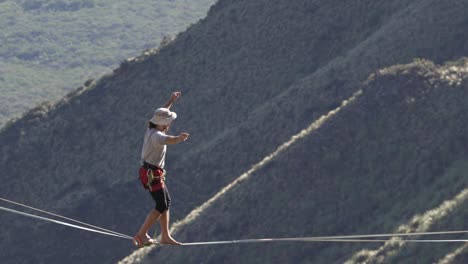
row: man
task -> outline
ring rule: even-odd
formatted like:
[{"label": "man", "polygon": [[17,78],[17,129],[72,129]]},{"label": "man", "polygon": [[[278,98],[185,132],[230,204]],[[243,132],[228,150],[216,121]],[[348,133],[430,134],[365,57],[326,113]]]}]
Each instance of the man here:
[{"label": "man", "polygon": [[159,220],[161,227],[161,237],[160,244],[180,245],[181,243],[173,239],[169,232],[169,208],[171,200],[165,182],[165,157],[167,145],[177,144],[185,141],[189,138],[189,133],[181,133],[177,136],[172,136],[166,134],[172,122],[177,117],[176,113],[169,110],[175,101],[181,96],[181,92],[173,92],[169,100],[164,107],[156,109],[153,117],[149,120],[148,127],[144,135],[144,139],[141,156],[142,162],[139,172],[140,179],[144,187],[149,190],[152,197],[156,204],[155,208],[150,211],[140,229],[134,238],[134,244],[139,247],[146,246],[156,242],[148,235],[149,228]]}]

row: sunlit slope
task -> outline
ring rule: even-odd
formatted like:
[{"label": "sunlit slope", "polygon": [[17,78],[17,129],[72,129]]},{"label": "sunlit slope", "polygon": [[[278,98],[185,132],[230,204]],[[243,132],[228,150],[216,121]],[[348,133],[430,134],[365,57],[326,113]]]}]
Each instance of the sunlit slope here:
[{"label": "sunlit slope", "polygon": [[[468,87],[467,82],[468,64],[461,62],[459,66],[439,68],[426,61],[419,61],[408,65],[397,66],[382,70],[363,86],[361,94],[305,138],[297,141],[284,151],[227,192],[206,208],[193,220],[177,229],[176,236],[183,241],[207,241],[249,238],[311,236],[454,230],[465,230],[468,204],[468,158],[466,149],[467,139],[467,105]],[[463,249],[460,244],[415,245],[403,243],[383,246],[375,244],[291,243],[259,244],[211,246],[176,249],[165,247],[157,250],[142,262],[148,263],[162,257],[175,264],[185,261],[215,263],[223,259],[227,263],[339,263],[343,262],[358,263],[365,261],[369,263],[436,262],[458,250],[458,259],[462,258]],[[451,263],[462,263],[452,259]]]},{"label": "sunlit slope", "polygon": [[111,0],[0,0],[0,26],[2,30],[0,37],[0,127],[4,126],[7,121],[13,118],[17,118],[43,101],[56,101],[89,79],[97,79],[105,73],[109,72],[125,59],[140,54],[143,50],[151,48],[158,44],[165,36],[174,35],[181,31],[186,30],[189,25],[204,17],[215,0],[182,0],[149,2],[144,0],[125,1]]}]

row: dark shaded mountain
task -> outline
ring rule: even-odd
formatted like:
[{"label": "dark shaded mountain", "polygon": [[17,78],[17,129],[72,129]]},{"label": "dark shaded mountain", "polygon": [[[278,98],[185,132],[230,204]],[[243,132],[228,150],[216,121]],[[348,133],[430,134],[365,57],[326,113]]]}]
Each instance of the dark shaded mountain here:
[{"label": "dark shaded mountain", "polygon": [[[438,67],[425,60],[385,69],[374,75],[362,87],[362,92],[331,114],[313,129],[302,133],[301,137],[222,196],[184,225],[177,229],[176,236],[185,241],[206,241],[274,237],[290,237],[437,231],[442,230],[466,230],[468,213],[468,153],[466,149],[468,142],[468,103],[468,61],[464,60],[457,66]],[[467,251],[463,244],[403,244],[321,243],[277,243],[221,245],[177,248],[163,247],[150,254],[142,263],[151,263],[160,259],[170,263],[419,263],[436,263],[461,247],[466,257]],[[451,263],[464,263],[459,252]],[[126,260],[134,264],[139,256],[138,252]]]},{"label": "dark shaded mountain", "polygon": [[[435,190],[439,186],[422,176],[427,170],[429,177],[440,176],[452,167],[456,174],[463,169],[463,131],[458,131],[451,142],[442,141],[421,155],[420,150],[434,138],[425,125],[436,116],[421,120],[421,138],[407,130],[408,124],[376,117],[398,118],[397,111],[409,122],[425,111],[423,105],[411,110],[395,105],[407,91],[393,85],[412,81],[420,88],[414,90],[415,98],[430,87],[418,81],[418,69],[425,70],[426,66],[407,67],[409,74],[378,74],[363,88],[363,83],[371,73],[388,66],[408,63],[419,57],[439,63],[460,58],[468,52],[464,34],[468,26],[463,1],[362,1],[338,4],[330,1],[221,1],[211,8],[207,17],[184,32],[165,46],[124,63],[111,74],[71,94],[56,105],[42,105],[0,132],[2,196],[133,235],[151,206],[151,199],[141,188],[136,178],[143,130],[154,109],[162,105],[173,90],[182,90],[183,96],[173,108],[179,115],[171,133],[186,131],[192,135],[187,143],[169,147],[167,161],[169,186],[173,200],[172,221],[181,219],[297,133],[334,109],[360,89],[365,91],[316,133],[307,137],[254,173],[263,177],[250,177],[248,185],[226,195],[222,211],[205,218],[214,230],[200,228],[204,222],[195,222],[177,232],[181,239],[201,239],[353,233],[386,229],[391,231],[417,212],[425,212],[457,194],[465,186],[459,176],[451,176],[458,185],[427,201],[421,189]],[[45,262],[50,263],[114,262],[131,253],[130,241],[117,240],[24,219],[1,213],[2,237],[0,259],[13,263]],[[343,262],[360,249],[357,245],[336,245],[327,250],[321,244],[311,248],[295,245],[272,245],[267,248],[253,247],[256,251],[244,247],[219,249],[205,248],[189,256],[177,249],[149,254],[148,262],[160,256],[180,262],[201,262],[199,253],[205,255],[203,262],[216,263],[223,259],[233,262],[258,262],[328,260],[338,251]],[[415,203],[400,209],[409,189],[414,189]],[[293,224],[278,225],[288,214],[288,207],[295,212]],[[440,116],[450,118],[464,109],[458,101],[455,108]],[[398,190],[397,183],[406,177],[408,181],[401,191],[390,197],[390,190]],[[230,251],[240,253],[245,249],[245,259],[229,259]],[[308,190],[301,199],[287,200],[288,196],[302,192]],[[435,147],[443,148],[450,156],[436,156]],[[417,167],[411,161],[412,155],[421,156]],[[386,175],[385,191],[379,184],[382,175]],[[367,204],[357,204],[369,197],[375,200]],[[371,216],[378,219],[371,224],[365,220]],[[351,193],[358,187],[369,192]],[[271,196],[278,190],[285,192],[280,196]],[[427,168],[423,166],[434,160],[438,161]],[[383,143],[389,146],[380,155]],[[388,91],[389,96],[381,95],[379,91]],[[270,224],[259,225],[261,218]],[[401,173],[416,173],[410,177]],[[362,119],[353,119],[353,113]]]}]

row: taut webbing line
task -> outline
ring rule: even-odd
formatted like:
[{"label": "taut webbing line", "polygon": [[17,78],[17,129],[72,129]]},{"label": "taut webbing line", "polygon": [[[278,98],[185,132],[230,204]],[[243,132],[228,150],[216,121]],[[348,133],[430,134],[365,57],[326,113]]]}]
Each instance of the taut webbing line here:
[{"label": "taut webbing line", "polygon": [[99,230],[106,232],[115,234],[121,236],[130,238],[132,238],[126,235],[107,229],[93,225],[80,221],[70,218],[53,213],[43,210],[39,209],[23,204],[16,202],[3,198],[0,197],[0,200],[6,202],[16,205],[20,206],[33,210],[46,214],[61,218],[70,221],[83,225]]},{"label": "taut webbing line", "polygon": [[79,229],[102,234],[110,236],[118,237],[126,239],[132,239],[132,237],[125,235],[121,235],[113,233],[98,230],[81,226],[76,225],[53,219],[48,218],[35,215],[11,209],[0,206],[0,210],[3,210],[9,212],[14,213],[32,218],[33,218],[54,223]]},{"label": "taut webbing line", "polygon": [[[344,243],[348,242],[361,243],[375,242],[382,243],[386,242],[390,242],[393,240],[385,239],[324,239],[308,238],[310,239],[296,238],[285,239],[277,238],[271,238],[269,239],[248,239],[242,240],[220,241],[201,242],[185,243],[181,244],[184,246],[214,245],[229,244],[252,243],[280,242],[286,242],[284,241],[295,242],[340,242]],[[468,239],[435,239],[431,240],[425,239],[412,239],[410,240],[406,239],[401,240],[395,240],[395,242],[421,243],[464,243],[468,242]]]},{"label": "taut webbing line", "polygon": [[[370,242],[391,242],[428,243],[456,243],[460,242],[467,243],[468,239],[402,239],[400,237],[432,235],[463,234],[467,234],[468,230],[462,230],[460,231],[450,231],[428,232],[381,234],[355,235],[339,236],[327,236],[305,237],[279,238],[247,239],[219,241],[198,242],[183,243],[182,246],[212,245],[229,244],[273,242],[328,242],[357,242],[361,243]],[[41,212],[92,227],[90,228],[72,224],[65,222],[35,215],[0,206],[0,210],[18,214],[24,216],[58,224],[96,233],[133,240],[133,238],[127,235],[119,233],[69,218],[38,209],[2,198],[0,200]],[[371,239],[374,238],[383,238],[386,237],[390,239]],[[400,238],[393,240],[390,238]]]},{"label": "taut webbing line", "polygon": [[[296,242],[387,242],[391,240],[375,239],[371,239],[369,238],[396,237],[421,236],[426,235],[460,234],[464,234],[468,233],[468,230],[463,230],[461,231],[452,231],[430,232],[405,233],[385,234],[356,235],[340,236],[327,236],[307,237],[285,238],[275,238],[253,239],[247,239],[224,241],[199,242],[187,243],[182,244],[186,246],[205,245],[225,244],[248,243],[275,242],[285,241]],[[403,239],[398,241],[417,243],[426,242],[440,243],[443,242],[468,242],[468,239],[431,239],[433,240],[425,239]]]},{"label": "taut webbing line", "polygon": [[[452,231],[430,232],[406,233],[384,234],[361,235],[339,236],[296,237],[280,238],[272,238],[250,239],[231,240],[221,241],[202,242],[186,243],[182,244],[185,246],[212,245],[223,244],[250,243],[273,242],[285,241],[296,242],[387,242],[390,240],[378,239],[371,239],[369,238],[396,237],[421,236],[432,235],[464,234],[468,233],[468,230],[463,230],[459,231]],[[403,239],[399,241],[414,243],[419,242],[430,242],[434,243],[439,242],[468,242],[468,239]]]}]

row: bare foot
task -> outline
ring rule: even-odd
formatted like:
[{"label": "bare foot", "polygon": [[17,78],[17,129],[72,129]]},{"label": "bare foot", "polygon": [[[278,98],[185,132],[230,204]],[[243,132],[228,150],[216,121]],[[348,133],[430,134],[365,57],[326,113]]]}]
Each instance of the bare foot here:
[{"label": "bare foot", "polygon": [[147,234],[146,233],[146,238],[153,243],[154,242],[155,242],[152,237],[151,237]]},{"label": "bare foot", "polygon": [[161,244],[176,245],[181,245],[183,244],[175,240],[170,236],[165,237],[161,237],[161,241],[160,242]]},{"label": "bare foot", "polygon": [[155,242],[155,241],[147,236],[146,235],[143,239],[141,236],[137,235],[133,238],[133,241],[134,245],[141,248],[142,247],[148,246],[156,243]]}]

